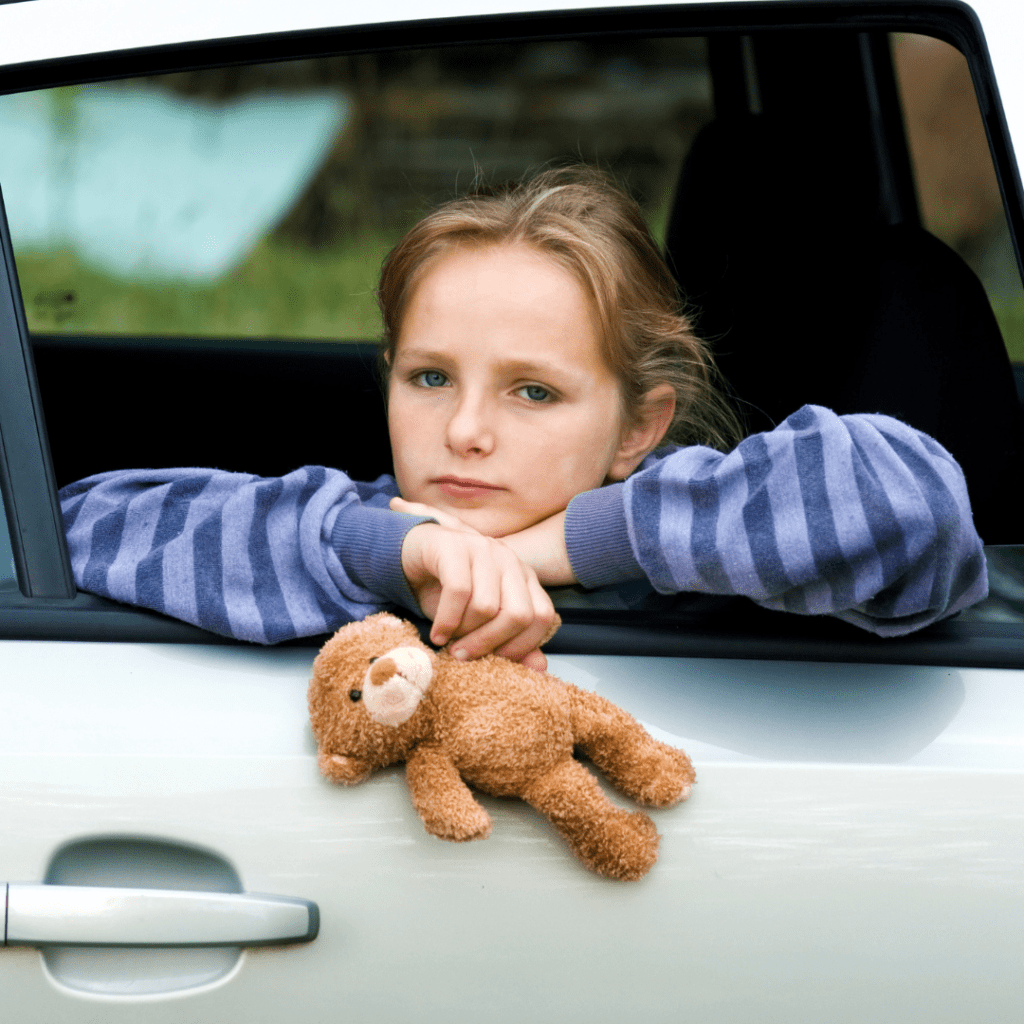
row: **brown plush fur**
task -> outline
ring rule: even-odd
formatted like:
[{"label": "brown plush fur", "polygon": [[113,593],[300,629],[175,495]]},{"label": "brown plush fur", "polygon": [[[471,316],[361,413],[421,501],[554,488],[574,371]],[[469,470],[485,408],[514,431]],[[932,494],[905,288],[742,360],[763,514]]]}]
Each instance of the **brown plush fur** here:
[{"label": "brown plush fur", "polygon": [[[645,875],[657,858],[659,838],[651,819],[641,812],[628,812],[611,804],[590,772],[573,758],[574,748],[586,755],[618,789],[640,803],[662,808],[687,798],[695,776],[686,754],[652,738],[632,717],[603,698],[493,654],[464,664],[444,650],[434,655],[420,640],[414,626],[384,612],[343,628],[320,650],[309,689],[310,714],[323,774],[334,781],[353,785],[376,769],[405,760],[412,802],[430,834],[457,842],[488,837],[492,820],[467,787],[495,796],[520,797],[544,813],[581,860],[594,871],[619,879],[637,879]],[[420,648],[433,660],[434,677],[411,717],[396,726],[378,724],[369,717],[363,686],[386,686],[395,666],[382,655],[401,647]]]}]

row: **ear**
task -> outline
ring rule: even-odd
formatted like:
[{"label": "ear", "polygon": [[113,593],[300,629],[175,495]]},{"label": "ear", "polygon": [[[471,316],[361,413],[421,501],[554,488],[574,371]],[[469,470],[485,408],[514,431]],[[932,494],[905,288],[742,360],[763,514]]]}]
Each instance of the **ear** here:
[{"label": "ear", "polygon": [[675,410],[675,390],[667,383],[650,390],[645,397],[638,417],[625,430],[614,461],[608,471],[607,477],[613,481],[623,480],[630,475],[643,460],[661,441],[671,425]]}]

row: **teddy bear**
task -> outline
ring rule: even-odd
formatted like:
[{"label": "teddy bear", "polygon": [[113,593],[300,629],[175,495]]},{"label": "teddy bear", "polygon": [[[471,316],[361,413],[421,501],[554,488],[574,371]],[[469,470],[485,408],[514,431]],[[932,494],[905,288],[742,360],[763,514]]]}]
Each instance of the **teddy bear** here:
[{"label": "teddy bear", "polygon": [[652,738],[634,718],[602,697],[494,654],[467,663],[425,645],[412,624],[384,611],[343,627],[322,647],[314,663],[308,697],[320,771],[333,782],[356,785],[377,769],[404,761],[412,801],[429,834],[452,841],[483,839],[491,835],[492,821],[469,787],[493,796],[521,798],[546,816],[585,866],[605,876],[629,881],[644,877],[656,860],[660,838],[648,814],[620,809],[608,799],[592,773],[573,756],[576,749],[586,756],[619,790],[641,804],[665,808],[687,798],[696,777],[686,753]]}]

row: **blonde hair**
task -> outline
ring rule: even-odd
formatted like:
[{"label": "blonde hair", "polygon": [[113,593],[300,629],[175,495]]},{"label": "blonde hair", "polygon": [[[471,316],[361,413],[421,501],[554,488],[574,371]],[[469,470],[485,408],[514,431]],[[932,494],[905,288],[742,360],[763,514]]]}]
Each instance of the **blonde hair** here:
[{"label": "blonde hair", "polygon": [[638,205],[603,172],[583,166],[547,170],[530,178],[497,188],[483,187],[437,208],[411,229],[384,261],[377,295],[384,322],[382,369],[385,378],[398,341],[404,312],[413,291],[427,269],[453,247],[524,243],[551,257],[578,279],[594,301],[601,329],[604,360],[620,382],[624,413],[631,423],[639,420],[646,395],[660,385],[669,384],[676,394],[675,416],[661,443],[702,444],[722,450],[729,450],[741,437],[740,423],[720,390],[720,377],[707,345],[695,335],[681,307],[676,283],[658,250]]}]

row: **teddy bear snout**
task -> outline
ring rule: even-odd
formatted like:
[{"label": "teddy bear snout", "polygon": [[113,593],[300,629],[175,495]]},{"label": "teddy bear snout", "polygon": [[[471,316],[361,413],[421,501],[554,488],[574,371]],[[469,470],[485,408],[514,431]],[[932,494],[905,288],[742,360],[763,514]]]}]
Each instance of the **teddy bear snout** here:
[{"label": "teddy bear snout", "polygon": [[428,652],[416,647],[401,647],[393,650],[376,660],[367,671],[363,691],[363,699],[368,715],[374,722],[394,727],[400,725],[412,716],[433,679],[433,662]]}]

